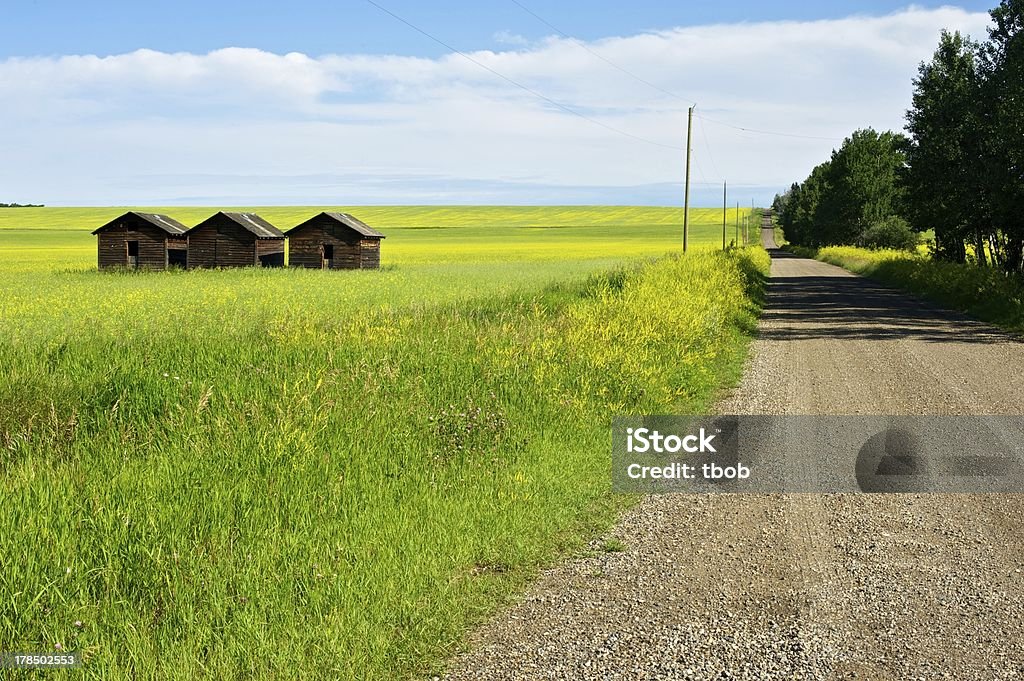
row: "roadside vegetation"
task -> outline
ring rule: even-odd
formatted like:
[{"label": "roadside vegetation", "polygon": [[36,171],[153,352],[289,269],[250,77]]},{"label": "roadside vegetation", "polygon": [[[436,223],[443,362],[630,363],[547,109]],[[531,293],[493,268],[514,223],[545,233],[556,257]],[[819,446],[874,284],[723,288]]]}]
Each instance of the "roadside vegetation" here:
[{"label": "roadside vegetation", "polygon": [[[84,678],[296,678],[393,679],[425,672],[457,648],[468,627],[506,599],[543,565],[601,532],[629,500],[610,495],[608,429],[613,414],[705,411],[722,387],[737,379],[756,320],[768,257],[762,249],[700,249],[682,258],[663,255],[679,233],[674,225],[635,227],[664,235],[644,252],[621,223],[547,228],[540,214],[521,227],[484,224],[387,229],[383,271],[363,272],[264,270],[99,273],[79,243],[80,233],[26,226],[1,232],[40,233],[36,246],[5,250],[0,272],[0,472],[0,649],[75,650],[86,654]],[[696,229],[697,243],[720,240],[718,220]]]},{"label": "roadside vegetation", "polygon": [[784,246],[788,243],[785,237],[784,232],[782,228],[778,226],[777,221],[773,222],[773,228],[775,244],[780,247]]}]

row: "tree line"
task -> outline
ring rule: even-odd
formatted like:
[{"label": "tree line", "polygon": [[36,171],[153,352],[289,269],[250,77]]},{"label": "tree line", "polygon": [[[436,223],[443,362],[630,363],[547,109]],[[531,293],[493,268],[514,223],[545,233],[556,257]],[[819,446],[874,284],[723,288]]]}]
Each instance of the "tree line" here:
[{"label": "tree line", "polygon": [[933,256],[944,261],[991,264],[1016,273],[1024,270],[1024,0],[1004,0],[991,12],[992,22],[986,42],[976,42],[958,32],[944,31],[931,61],[920,64],[904,134],[863,129],[851,134],[827,161],[814,168],[808,178],[775,198],[774,206],[787,239],[794,244],[815,247],[844,244],[870,247],[915,248],[920,233],[934,229]]}]

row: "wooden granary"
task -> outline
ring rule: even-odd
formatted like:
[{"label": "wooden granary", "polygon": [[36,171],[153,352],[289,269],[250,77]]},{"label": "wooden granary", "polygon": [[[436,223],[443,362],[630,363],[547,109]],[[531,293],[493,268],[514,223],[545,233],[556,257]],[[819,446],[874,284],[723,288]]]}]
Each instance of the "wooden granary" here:
[{"label": "wooden granary", "polygon": [[285,263],[285,236],[281,231],[255,213],[219,212],[187,231],[189,255],[188,268],[244,267],[248,266],[283,267]]},{"label": "wooden granary", "polygon": [[103,269],[118,267],[155,269],[160,270],[170,267],[186,267],[188,242],[186,236],[187,228],[172,218],[158,214],[129,211],[95,230],[93,234],[97,236],[98,268]]},{"label": "wooden granary", "polygon": [[285,232],[289,241],[289,266],[319,269],[374,269],[380,266],[381,243],[385,236],[348,213],[323,212]]}]

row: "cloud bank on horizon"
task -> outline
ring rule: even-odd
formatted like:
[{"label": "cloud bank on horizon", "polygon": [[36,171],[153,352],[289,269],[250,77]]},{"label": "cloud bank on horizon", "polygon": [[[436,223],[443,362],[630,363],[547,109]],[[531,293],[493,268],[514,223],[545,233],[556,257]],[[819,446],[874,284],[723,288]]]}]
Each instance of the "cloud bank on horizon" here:
[{"label": "cloud bank on horizon", "polygon": [[[605,63],[573,41],[552,37],[529,45],[516,35],[504,35],[508,51],[471,53],[472,59],[605,125],[665,146],[648,144],[567,113],[453,53],[443,57],[277,54],[237,46],[202,54],[139,51],[107,57],[84,55],[0,60],[0,86],[6,97],[0,115],[5,162],[0,173],[0,200],[69,205],[171,205],[560,203],[681,204],[683,153],[668,147],[684,147],[687,106],[696,101],[699,114],[693,143],[697,204],[721,202],[721,180],[729,180],[737,200],[763,202],[803,176],[854,128],[901,129],[918,63],[931,57],[943,27],[983,38],[990,17],[956,8],[911,8],[885,16],[854,16],[837,20],[765,22],[680,28],[592,41],[586,47],[661,88],[650,88]],[[836,139],[831,141],[746,133],[721,124]]]}]

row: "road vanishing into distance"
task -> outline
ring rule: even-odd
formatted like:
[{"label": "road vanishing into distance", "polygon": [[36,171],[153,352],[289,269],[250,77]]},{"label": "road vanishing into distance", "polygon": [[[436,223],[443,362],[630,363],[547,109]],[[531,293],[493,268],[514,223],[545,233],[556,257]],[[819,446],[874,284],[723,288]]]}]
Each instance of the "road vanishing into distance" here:
[{"label": "road vanishing into distance", "polygon": [[[449,679],[835,679],[1024,679],[1024,504],[1018,495],[858,494],[768,495],[667,495],[647,497],[612,531],[627,550],[578,558],[547,571],[518,603],[498,615],[473,635],[469,651],[452,662]],[[776,251],[771,229],[761,235],[773,258],[768,301],[742,384],[717,407],[721,414],[1016,415],[1024,408],[1024,343],[983,324],[941,310],[833,266]]]}]

